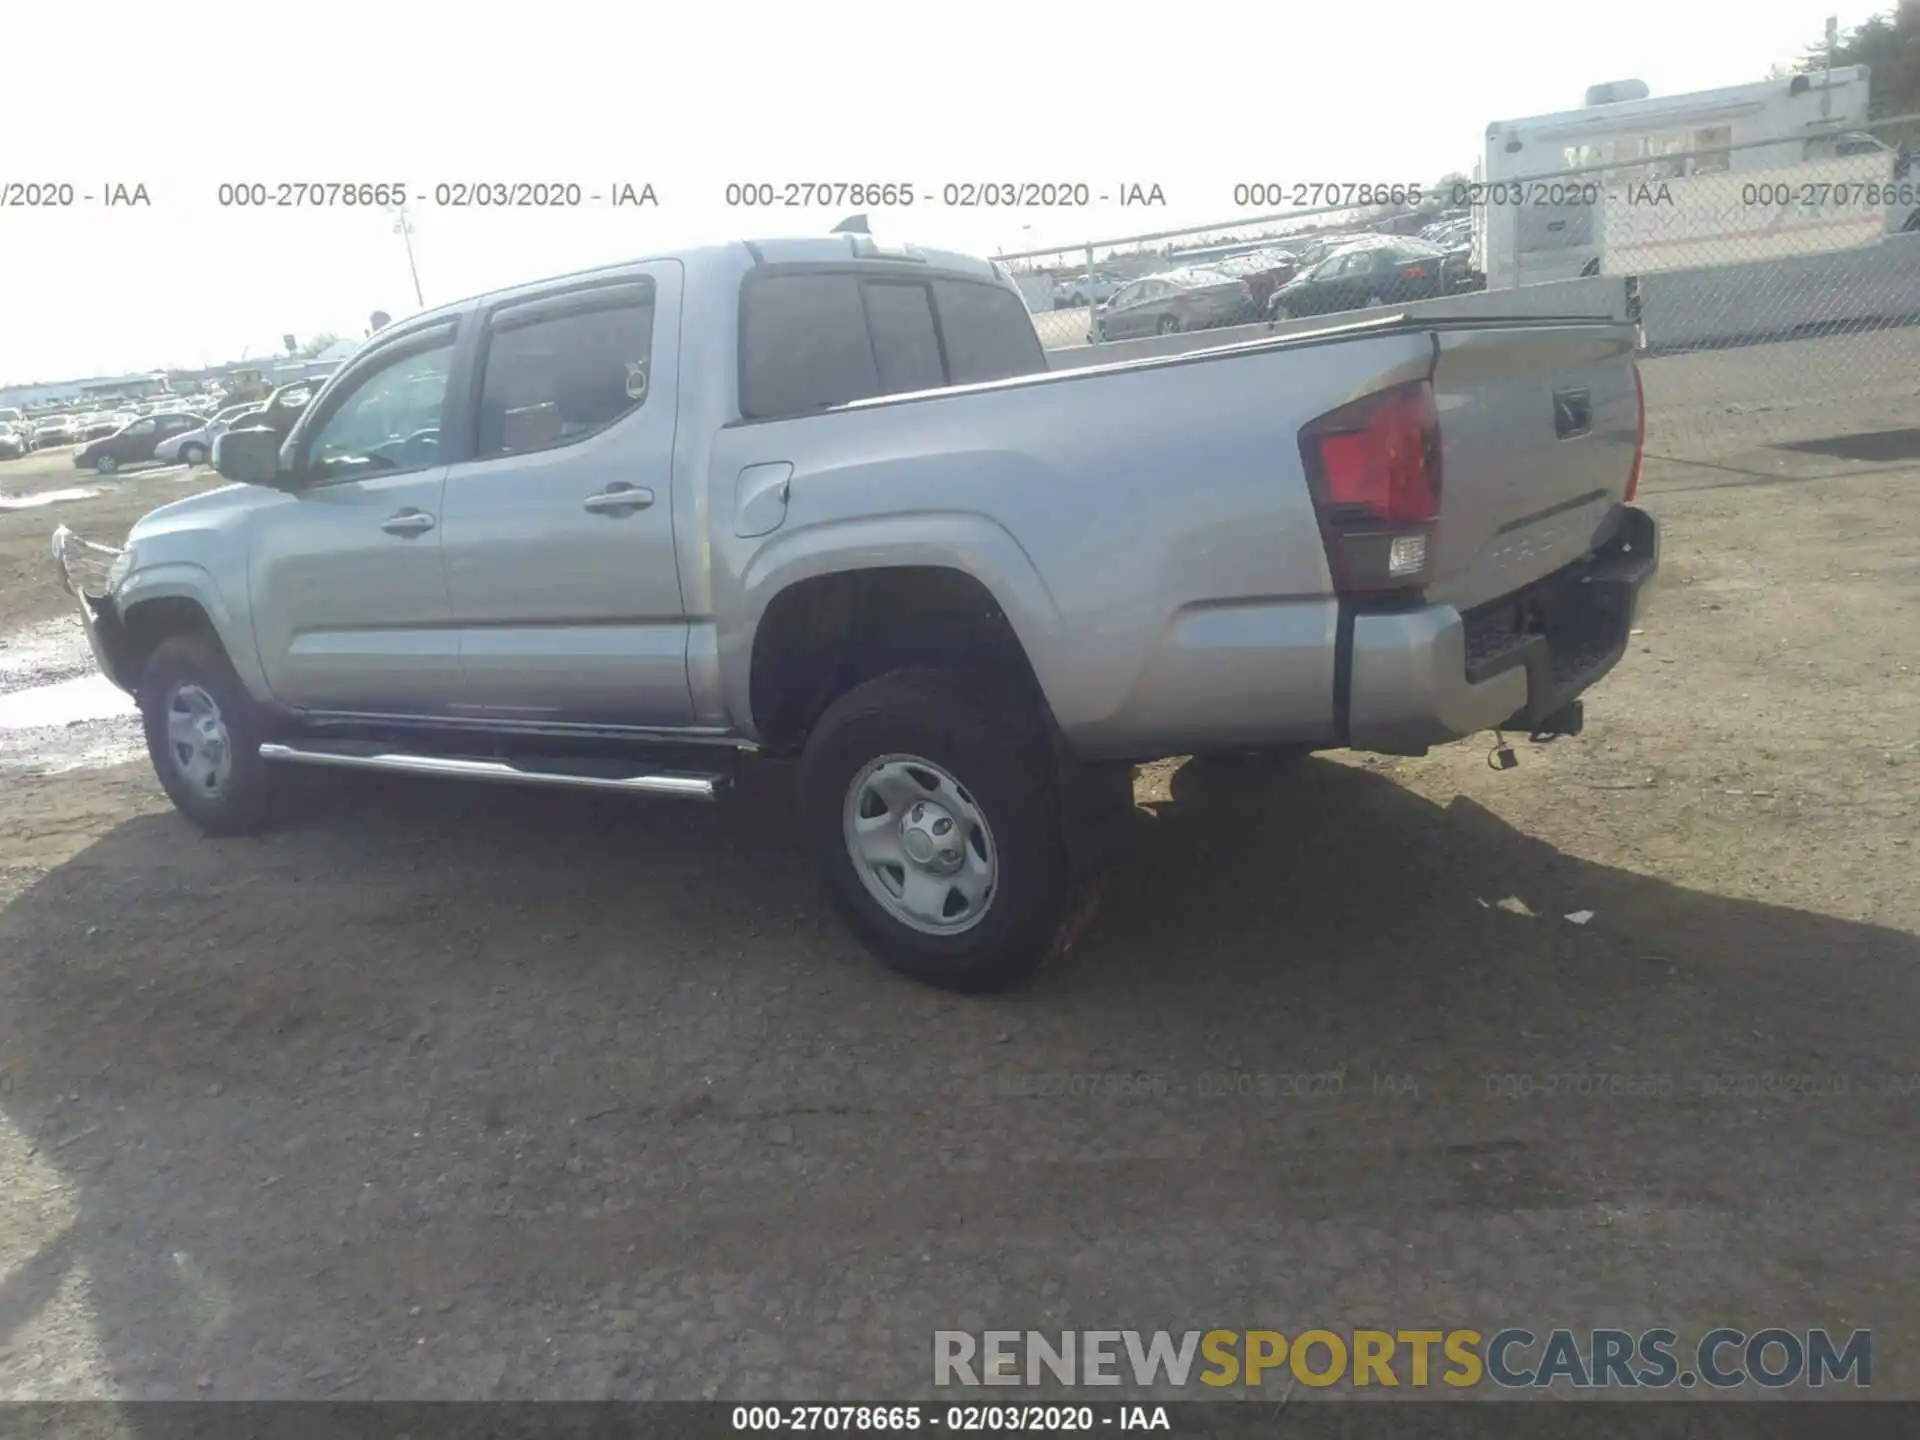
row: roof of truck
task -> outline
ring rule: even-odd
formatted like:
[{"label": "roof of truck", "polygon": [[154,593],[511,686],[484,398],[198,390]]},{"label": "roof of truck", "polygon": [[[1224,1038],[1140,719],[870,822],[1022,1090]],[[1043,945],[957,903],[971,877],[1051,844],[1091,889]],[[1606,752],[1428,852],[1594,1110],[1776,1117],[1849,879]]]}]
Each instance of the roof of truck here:
[{"label": "roof of truck", "polygon": [[720,257],[748,255],[754,264],[827,264],[851,258],[871,258],[877,261],[898,260],[905,249],[931,270],[968,275],[996,283],[1005,283],[992,262],[965,253],[918,246],[866,234],[844,234],[745,240],[658,252],[573,272],[562,273],[475,294],[430,308],[395,324],[392,330],[403,331],[463,313],[476,303],[536,295],[556,285],[601,277],[616,278],[637,265],[667,259],[693,264]]}]

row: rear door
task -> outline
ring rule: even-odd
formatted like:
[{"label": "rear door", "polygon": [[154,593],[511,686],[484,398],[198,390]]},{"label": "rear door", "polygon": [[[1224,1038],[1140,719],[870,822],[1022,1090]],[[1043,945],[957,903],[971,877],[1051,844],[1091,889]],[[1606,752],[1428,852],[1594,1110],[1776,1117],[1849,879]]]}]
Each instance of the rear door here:
[{"label": "rear door", "polygon": [[119,463],[133,463],[151,457],[160,437],[158,420],[150,416],[137,421],[114,434],[106,447]]},{"label": "rear door", "polygon": [[153,443],[147,452],[150,457],[161,443],[193,430],[203,423],[197,416],[175,413],[170,413],[155,417],[157,423]]},{"label": "rear door", "polygon": [[485,315],[475,362],[476,425],[446,479],[442,549],[463,677],[460,711],[477,718],[646,727],[686,725],[693,718],[686,661],[688,632],[674,547],[671,474],[675,440],[682,267],[663,260],[603,279],[493,306]]},{"label": "rear door", "polygon": [[1606,538],[1625,491],[1639,442],[1639,403],[1633,365],[1635,327],[1615,323],[1514,325],[1484,325],[1440,330],[1434,385],[1440,416],[1443,486],[1431,599],[1465,609],[1511,592],[1581,557]]},{"label": "rear door", "polygon": [[1108,338],[1124,338],[1140,332],[1141,311],[1147,292],[1146,281],[1136,281],[1117,291],[1110,306],[1103,312],[1101,319],[1101,331]]}]

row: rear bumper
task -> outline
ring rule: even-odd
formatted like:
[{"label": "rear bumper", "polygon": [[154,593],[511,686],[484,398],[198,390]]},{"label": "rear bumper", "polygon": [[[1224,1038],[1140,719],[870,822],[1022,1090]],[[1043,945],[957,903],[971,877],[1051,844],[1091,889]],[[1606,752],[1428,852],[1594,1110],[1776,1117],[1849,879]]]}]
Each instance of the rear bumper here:
[{"label": "rear bumper", "polygon": [[1659,565],[1659,526],[1647,512],[1628,505],[1614,538],[1595,555],[1467,615],[1446,606],[1353,615],[1337,693],[1344,698],[1343,739],[1353,749],[1409,755],[1489,729],[1533,730],[1611,671],[1624,652]]}]

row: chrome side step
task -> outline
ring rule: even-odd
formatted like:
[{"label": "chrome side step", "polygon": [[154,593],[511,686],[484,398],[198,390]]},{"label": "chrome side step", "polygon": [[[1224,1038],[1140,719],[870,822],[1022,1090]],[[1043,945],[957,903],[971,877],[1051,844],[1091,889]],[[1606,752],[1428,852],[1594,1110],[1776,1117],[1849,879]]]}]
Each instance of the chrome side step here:
[{"label": "chrome side step", "polygon": [[372,751],[354,751],[317,746],[267,742],[258,746],[261,758],[272,761],[505,783],[645,794],[709,802],[717,801],[730,783],[727,774],[669,771],[627,774],[596,774],[573,770],[528,768],[503,761]]}]

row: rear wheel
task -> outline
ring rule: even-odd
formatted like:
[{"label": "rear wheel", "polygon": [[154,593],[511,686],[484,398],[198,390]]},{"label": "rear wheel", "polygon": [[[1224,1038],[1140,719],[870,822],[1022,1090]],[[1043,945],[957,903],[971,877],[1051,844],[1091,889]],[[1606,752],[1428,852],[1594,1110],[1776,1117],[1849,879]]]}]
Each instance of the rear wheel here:
[{"label": "rear wheel", "polygon": [[210,637],[184,633],[161,642],[144,667],[138,697],[149,754],[164,789],[177,808],[208,835],[236,835],[257,830],[267,814],[267,773],[258,751],[261,738],[260,709],[242,685],[223,651]]},{"label": "rear wheel", "polygon": [[1177,318],[1171,315],[1161,316],[1156,326],[1157,334],[1166,335],[1174,333],[1179,330],[1179,322]]},{"label": "rear wheel", "polygon": [[1376,308],[1385,306],[1387,302],[1381,295],[1375,293],[1370,295],[1365,303],[1367,308]]},{"label": "rear wheel", "polygon": [[105,475],[114,473],[118,468],[118,461],[113,455],[101,455],[94,463],[94,467],[99,474]]},{"label": "rear wheel", "polygon": [[1046,731],[1033,707],[1011,682],[934,670],[897,670],[855,687],[829,707],[810,735],[799,771],[802,818],[836,908],[869,949],[891,967],[923,983],[967,994],[1006,989],[1029,976],[1045,957],[1064,913],[1067,886],[1056,783]]}]

